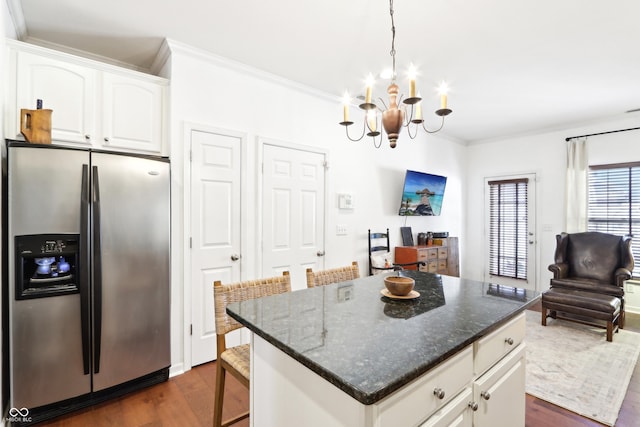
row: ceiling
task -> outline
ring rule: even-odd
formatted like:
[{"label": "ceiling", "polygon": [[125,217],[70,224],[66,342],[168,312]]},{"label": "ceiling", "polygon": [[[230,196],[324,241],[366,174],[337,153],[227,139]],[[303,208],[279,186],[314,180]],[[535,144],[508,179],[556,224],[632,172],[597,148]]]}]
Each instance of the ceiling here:
[{"label": "ceiling", "polygon": [[[442,132],[451,138],[471,142],[557,129],[613,119],[640,107],[640,3],[636,0],[617,0],[613,3],[600,0],[395,0],[397,70],[402,93],[409,91],[404,76],[411,62],[418,68],[418,90],[423,98],[423,111],[439,108],[436,88],[443,79],[450,85],[449,106],[453,111]],[[7,0],[16,10],[21,8],[24,21],[21,38],[26,41],[54,43],[120,61],[142,69],[149,69],[165,37],[324,91],[336,97],[336,111],[340,111],[339,99],[347,88],[353,96],[363,93],[365,75],[391,67],[391,25],[388,0],[255,0],[233,1],[207,0],[21,0]],[[383,96],[388,82],[380,79],[374,88],[374,97]],[[426,115],[427,123],[435,126],[436,116]],[[20,10],[12,12],[16,21],[21,22]],[[630,113],[640,120],[640,112]]]}]

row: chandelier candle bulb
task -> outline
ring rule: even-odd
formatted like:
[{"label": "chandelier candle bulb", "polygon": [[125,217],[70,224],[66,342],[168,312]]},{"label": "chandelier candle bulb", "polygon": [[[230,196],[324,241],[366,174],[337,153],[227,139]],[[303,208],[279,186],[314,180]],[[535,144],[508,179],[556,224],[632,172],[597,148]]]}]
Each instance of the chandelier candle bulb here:
[{"label": "chandelier candle bulb", "polygon": [[376,126],[377,122],[376,117],[375,110],[369,110],[367,113],[368,126],[370,131],[372,132],[376,132]]},{"label": "chandelier candle bulb", "polygon": [[444,92],[442,95],[441,93],[441,109],[446,109],[447,107],[447,96]]},{"label": "chandelier candle bulb", "polygon": [[349,105],[350,99],[348,93],[349,92],[345,92],[343,98],[343,122],[348,122],[349,120]]},{"label": "chandelier candle bulb", "polygon": [[372,95],[372,87],[374,82],[373,77],[370,73],[366,81],[366,88],[365,103],[367,104],[371,103]]},{"label": "chandelier candle bulb", "polygon": [[418,102],[416,105],[416,109],[415,120],[418,121],[422,120],[422,113],[421,102]]},{"label": "chandelier candle bulb", "polygon": [[412,65],[409,70],[410,88],[410,98],[412,98],[416,97],[416,71],[414,66]]}]

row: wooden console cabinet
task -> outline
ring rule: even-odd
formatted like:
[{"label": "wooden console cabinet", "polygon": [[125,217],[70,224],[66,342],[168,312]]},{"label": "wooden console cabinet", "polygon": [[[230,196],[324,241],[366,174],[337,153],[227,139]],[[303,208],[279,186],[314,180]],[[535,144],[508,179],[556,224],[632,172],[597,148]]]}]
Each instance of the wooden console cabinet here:
[{"label": "wooden console cabinet", "polygon": [[[421,246],[399,246],[395,248],[395,263],[401,264],[420,261],[424,261],[427,265],[419,267],[421,271],[436,273],[457,277],[459,277],[459,262],[458,237],[449,237],[442,239],[437,239],[442,243],[441,245]],[[415,267],[405,267],[408,269],[415,269]]]}]

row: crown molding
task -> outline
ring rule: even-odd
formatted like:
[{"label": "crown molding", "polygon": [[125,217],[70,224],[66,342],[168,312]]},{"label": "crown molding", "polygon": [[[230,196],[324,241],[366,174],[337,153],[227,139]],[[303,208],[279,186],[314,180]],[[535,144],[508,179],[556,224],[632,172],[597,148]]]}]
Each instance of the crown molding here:
[{"label": "crown molding", "polygon": [[163,69],[170,60],[171,58],[171,49],[168,42],[165,37],[162,42],[150,67],[150,72],[156,75],[161,75]]},{"label": "crown molding", "polygon": [[83,50],[77,49],[64,45],[37,38],[27,36],[24,42],[49,49],[61,52],[99,62],[148,74],[150,74],[149,70],[145,68],[136,66],[132,64],[120,61],[104,56],[91,53]]},{"label": "crown molding", "polygon": [[22,40],[26,39],[28,36],[25,19],[20,0],[6,0],[6,2],[9,14],[13,23],[17,39]]}]

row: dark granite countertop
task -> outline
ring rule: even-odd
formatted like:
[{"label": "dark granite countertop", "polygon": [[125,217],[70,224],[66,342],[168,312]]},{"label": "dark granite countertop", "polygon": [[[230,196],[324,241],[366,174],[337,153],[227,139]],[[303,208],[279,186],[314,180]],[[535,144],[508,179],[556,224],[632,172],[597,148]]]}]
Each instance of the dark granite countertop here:
[{"label": "dark granite countertop", "polygon": [[501,325],[537,301],[539,293],[528,290],[495,285],[476,281],[405,270],[406,275],[416,279],[415,289],[421,296],[413,300],[392,300],[379,293],[384,288],[383,275],[370,276],[355,280],[242,302],[228,305],[227,313],[258,335],[363,404],[373,404],[420,376],[435,366]]}]

